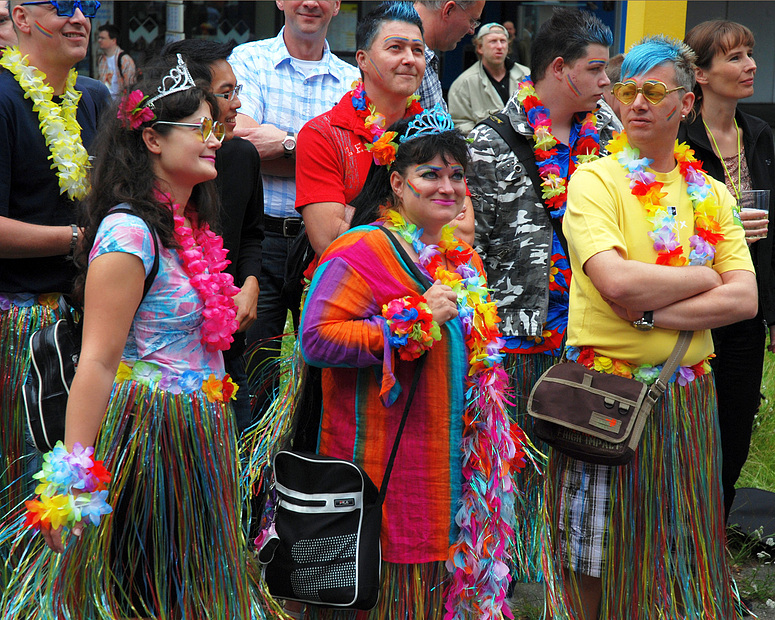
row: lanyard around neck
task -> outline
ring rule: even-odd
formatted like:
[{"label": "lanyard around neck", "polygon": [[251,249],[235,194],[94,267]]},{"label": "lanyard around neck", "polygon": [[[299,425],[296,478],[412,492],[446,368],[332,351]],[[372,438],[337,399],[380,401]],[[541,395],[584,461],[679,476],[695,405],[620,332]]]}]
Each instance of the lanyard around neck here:
[{"label": "lanyard around neck", "polygon": [[733,119],[736,131],[737,141],[737,161],[738,165],[737,170],[737,185],[735,185],[720,149],[711,130],[703,117],[703,123],[715,149],[716,153],[721,161],[726,176],[734,190],[738,205],[741,204],[742,183],[741,180],[741,144],[740,131],[736,119]]}]

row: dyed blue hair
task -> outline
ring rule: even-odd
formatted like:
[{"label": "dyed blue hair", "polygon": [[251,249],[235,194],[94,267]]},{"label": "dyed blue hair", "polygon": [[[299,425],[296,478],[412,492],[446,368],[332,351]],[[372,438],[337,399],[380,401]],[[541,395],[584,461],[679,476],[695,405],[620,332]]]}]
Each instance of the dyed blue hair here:
[{"label": "dyed blue hair", "polygon": [[695,83],[694,61],[696,57],[693,51],[682,41],[663,35],[655,35],[647,37],[632,47],[625,57],[621,69],[621,79],[623,80],[644,74],[660,65],[672,64],[675,69],[677,83],[685,88],[687,92],[691,92]]},{"label": "dyed blue hair", "polygon": [[421,19],[411,2],[402,2],[388,1],[382,3],[358,22],[356,32],[356,50],[367,50],[371,47],[374,37],[385,22],[394,21],[404,22],[417,26],[424,39],[424,32]]},{"label": "dyed blue hair", "polygon": [[542,24],[533,40],[531,47],[531,75],[534,82],[542,80],[547,69],[555,58],[560,57],[568,64],[572,63],[585,55],[589,44],[596,44],[609,48],[613,43],[613,36],[610,29],[592,13],[573,8],[554,8],[551,18]]}]

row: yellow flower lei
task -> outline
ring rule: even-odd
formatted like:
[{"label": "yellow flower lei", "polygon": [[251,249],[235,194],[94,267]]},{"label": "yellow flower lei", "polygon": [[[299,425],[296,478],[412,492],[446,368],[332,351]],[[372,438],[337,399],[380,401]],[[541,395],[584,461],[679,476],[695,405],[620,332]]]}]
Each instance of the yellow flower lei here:
[{"label": "yellow flower lei", "polygon": [[29,65],[26,56],[22,56],[17,46],[6,49],[0,58],[0,65],[10,71],[25,92],[25,98],[32,100],[33,108],[38,114],[40,128],[51,154],[49,158],[53,160],[51,168],[56,169],[61,193],[66,193],[70,199],[81,200],[86,196],[90,188],[87,176],[87,169],[89,165],[89,156],[81,141],[81,128],[76,119],[77,108],[81,95],[75,88],[77,73],[73,68],[69,72],[61,105],[53,103],[53,90],[46,82],[46,74]]}]

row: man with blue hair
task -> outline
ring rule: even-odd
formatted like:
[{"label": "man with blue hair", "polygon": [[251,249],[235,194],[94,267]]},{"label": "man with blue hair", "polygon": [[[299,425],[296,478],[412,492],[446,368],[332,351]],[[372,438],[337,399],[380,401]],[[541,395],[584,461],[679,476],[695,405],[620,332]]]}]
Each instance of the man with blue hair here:
[{"label": "man with blue hair", "polygon": [[[540,375],[561,357],[567,322],[570,271],[560,229],[565,206],[565,186],[576,165],[599,155],[621,124],[601,98],[609,84],[605,68],[613,38],[610,29],[590,13],[574,9],[555,9],[552,17],[543,24],[535,36],[530,78],[520,82],[500,115],[472,129],[472,160],[467,176],[476,218],[476,248],[484,263],[502,323],[508,372],[516,394],[514,416],[529,433],[532,425],[526,415],[527,396]],[[540,509],[543,480],[537,472],[524,472],[519,485],[526,499],[520,504],[515,526],[523,552],[517,557],[515,577],[520,581],[540,579],[541,527]],[[541,185],[548,179],[553,188]]]},{"label": "man with blue hair", "polygon": [[632,48],[623,61],[621,80],[613,86],[626,132],[607,145],[611,155],[581,167],[570,181],[564,226],[573,270],[566,354],[569,360],[594,370],[630,377],[647,384],[653,383],[684,329],[693,332],[690,344],[666,390],[653,408],[633,461],[618,467],[595,465],[552,452],[547,472],[547,582],[555,593],[548,597],[551,618],[650,620],[657,617],[730,619],[737,614],[725,553],[724,517],[721,499],[715,389],[708,361],[713,351],[710,329],[757,315],[757,291],[753,268],[732,198],[725,186],[706,175],[687,147],[676,142],[679,125],[693,107],[694,53],[682,43],[663,36],[652,36]]}]

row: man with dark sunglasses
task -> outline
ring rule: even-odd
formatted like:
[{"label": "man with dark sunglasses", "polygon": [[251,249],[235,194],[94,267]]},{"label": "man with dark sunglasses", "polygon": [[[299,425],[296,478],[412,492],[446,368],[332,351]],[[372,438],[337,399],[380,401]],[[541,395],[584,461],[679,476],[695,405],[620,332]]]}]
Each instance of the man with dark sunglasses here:
[{"label": "man with dark sunglasses", "polygon": [[[21,388],[29,369],[28,341],[32,332],[58,318],[56,306],[59,293],[70,293],[75,268],[71,259],[81,234],[75,223],[77,204],[88,192],[88,148],[96,132],[98,117],[111,100],[107,88],[92,78],[78,77],[71,68],[85,57],[91,30],[91,19],[98,2],[27,2],[11,1],[11,15],[18,38],[18,47],[7,47],[0,59],[0,235],[0,428],[0,514],[4,514],[26,496],[25,484],[19,482],[25,470],[18,460],[26,451]],[[32,67],[42,73],[41,80],[28,80]],[[8,574],[0,574],[0,588],[6,585]],[[11,568],[2,561],[3,571]],[[0,548],[0,560],[6,553]]]}]

